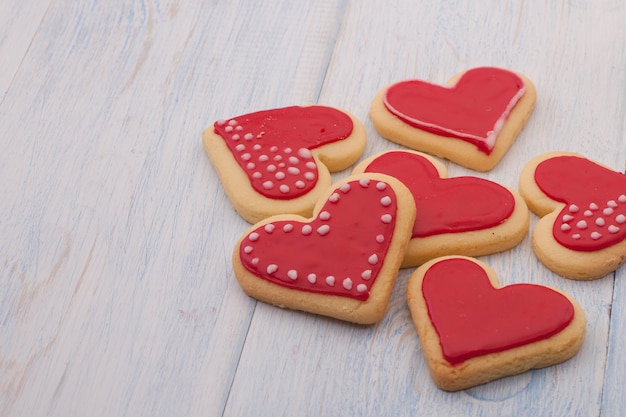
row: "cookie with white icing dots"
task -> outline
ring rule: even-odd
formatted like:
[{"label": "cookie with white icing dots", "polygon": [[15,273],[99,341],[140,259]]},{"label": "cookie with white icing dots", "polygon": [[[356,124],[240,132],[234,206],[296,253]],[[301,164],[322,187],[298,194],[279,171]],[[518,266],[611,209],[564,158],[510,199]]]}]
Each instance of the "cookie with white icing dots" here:
[{"label": "cookie with white icing dots", "polygon": [[241,237],[233,251],[234,272],[242,288],[248,295],[261,301],[281,307],[314,313],[360,324],[373,323],[381,319],[386,310],[393,285],[405,252],[415,218],[415,205],[410,193],[403,184],[394,178],[379,174],[365,174],[357,176],[351,176],[327,189],[315,208],[313,218],[285,214],[271,217],[253,226]]},{"label": "cookie with white icing dots", "polygon": [[412,229],[412,236],[403,263],[403,267],[417,266],[431,259],[446,255],[481,256],[503,251],[513,248],[523,240],[527,233],[529,225],[529,213],[526,204],[518,193],[492,181],[472,176],[447,178],[446,168],[440,161],[428,155],[413,151],[396,150],[381,153],[364,160],[355,167],[353,173],[374,172],[390,175],[398,179],[409,188],[415,200],[417,212],[415,224]]},{"label": "cookie with white icing dots", "polygon": [[531,210],[541,218],[532,232],[532,247],[539,260],[548,268],[563,277],[579,280],[597,279],[617,269],[626,259],[626,176],[577,154],[562,152],[553,152],[534,157],[524,168],[520,177],[519,189]]},{"label": "cookie with white icing dots", "polygon": [[532,82],[524,75],[501,68],[489,67],[477,67],[455,75],[445,87],[420,80],[405,80],[382,88],[375,97],[370,107],[370,116],[377,131],[385,138],[413,149],[445,158],[465,167],[479,171],[488,171],[498,163],[517,137],[533,111],[536,99],[536,91]]},{"label": "cookie with white icing dots", "polygon": [[407,288],[407,298],[412,317],[432,379],[439,388],[450,391],[461,390],[507,376],[518,374],[532,369],[546,367],[566,361],[578,352],[584,341],[586,322],[583,310],[575,300],[568,295],[550,287],[532,284],[516,284],[500,287],[494,270],[485,264],[472,258],[460,257],[443,257],[428,262],[420,267],[411,275]]},{"label": "cookie with white icing dots", "polygon": [[365,130],[360,122],[347,112],[327,106],[314,105],[310,106],[294,106],[260,111],[217,121],[203,132],[204,148],[218,174],[229,200],[239,214],[252,224],[274,214],[291,213],[308,216],[321,194],[332,182],[330,172],[342,170],[355,163],[365,149],[366,139]]}]

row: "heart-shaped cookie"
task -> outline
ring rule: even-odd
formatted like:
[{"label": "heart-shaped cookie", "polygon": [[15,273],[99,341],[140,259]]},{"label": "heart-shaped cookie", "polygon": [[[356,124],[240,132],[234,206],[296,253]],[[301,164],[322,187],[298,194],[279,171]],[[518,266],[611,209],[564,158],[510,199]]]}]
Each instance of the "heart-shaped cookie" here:
[{"label": "heart-shaped cookie", "polygon": [[436,257],[455,254],[471,256],[485,255],[507,250],[517,245],[526,235],[529,223],[529,213],[523,199],[515,192],[494,182],[471,176],[447,178],[445,166],[435,159],[424,154],[412,151],[395,150],[381,153],[365,160],[355,167],[353,173],[368,172],[376,172],[392,176],[400,180],[411,192],[416,203],[417,215],[403,266],[416,266]]},{"label": "heart-shaped cookie", "polygon": [[543,217],[537,224],[533,232],[533,248],[540,261],[550,269],[558,274],[568,278],[585,280],[599,278],[617,269],[626,259],[626,175],[612,170],[577,154],[560,152],[541,155],[530,161],[523,170],[520,179],[520,192],[534,213]]},{"label": "heart-shaped cookie", "polygon": [[505,69],[490,67],[478,67],[453,76],[449,86],[441,86],[421,80],[408,80],[399,82],[383,88],[373,101],[370,113],[374,125],[381,135],[390,140],[415,149],[447,158],[461,165],[481,171],[486,171],[494,167],[518,135],[533,110],[536,97],[534,86],[525,76]]},{"label": "heart-shaped cookie", "polygon": [[236,210],[247,220],[253,223],[274,214],[287,213],[309,215],[321,192],[331,184],[330,172],[343,169],[355,162],[362,153],[365,146],[365,133],[361,124],[348,113],[327,106],[291,107],[261,111],[218,121],[203,133],[203,143],[206,151],[217,171],[226,192]]},{"label": "heart-shaped cookie", "polygon": [[244,291],[254,298],[283,307],[316,313],[358,323],[372,323],[381,318],[386,308],[391,290],[410,235],[410,228],[415,218],[415,206],[408,190],[396,179],[377,173],[351,177],[330,188],[316,207],[314,217],[309,219],[292,215],[278,215],[265,220],[251,228],[239,241],[233,253],[234,271]]},{"label": "heart-shaped cookie", "polygon": [[495,272],[485,264],[471,258],[461,257],[442,257],[429,262],[417,269],[411,277],[407,289],[408,303],[434,382],[446,391],[463,389],[495,379],[562,362],[573,356],[580,348],[584,339],[586,321],[582,309],[572,298],[552,288],[533,284],[515,284],[499,288]]}]

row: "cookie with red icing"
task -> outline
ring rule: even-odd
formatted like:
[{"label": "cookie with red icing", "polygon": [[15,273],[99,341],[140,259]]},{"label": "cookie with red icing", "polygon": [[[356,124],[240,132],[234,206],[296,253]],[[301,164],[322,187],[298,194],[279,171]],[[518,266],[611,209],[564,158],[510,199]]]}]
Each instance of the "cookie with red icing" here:
[{"label": "cookie with red icing", "polygon": [[523,75],[504,69],[492,67],[477,67],[455,75],[445,87],[422,80],[406,80],[389,85],[380,90],[371,104],[370,116],[377,131],[385,138],[413,149],[445,158],[465,167],[479,171],[489,171],[499,162],[521,131],[534,108],[536,97],[536,91],[531,81]]},{"label": "cookie with red icing", "polygon": [[425,154],[413,151],[396,150],[381,153],[364,160],[355,167],[353,173],[376,172],[392,176],[400,180],[411,192],[414,198],[417,210],[416,220],[412,230],[412,234],[403,263],[403,267],[418,266],[431,259],[446,255],[455,255],[478,256],[492,254],[513,248],[523,240],[527,233],[529,225],[529,213],[526,204],[518,193],[492,181],[472,176],[448,178],[445,166],[438,160]]},{"label": "cookie with red icing", "polygon": [[243,289],[248,295],[261,301],[281,307],[314,313],[360,324],[374,323],[383,316],[410,236],[411,227],[415,219],[415,206],[410,193],[397,179],[380,174],[365,174],[349,177],[327,189],[315,207],[312,219],[288,214],[274,216],[263,220],[252,227],[240,238],[233,252],[234,273]]},{"label": "cookie with red icing", "polygon": [[584,340],[586,324],[584,313],[578,303],[568,295],[550,287],[532,284],[499,285],[495,272],[487,265],[474,259],[465,257],[441,257],[420,266],[411,276],[407,288],[407,299],[413,321],[419,337],[432,379],[441,389],[452,391],[464,389],[500,378],[560,363],[574,356],[579,350]]},{"label": "cookie with red icing", "polygon": [[626,259],[626,176],[575,153],[555,152],[541,155],[531,160],[524,168],[520,177],[519,189],[531,210],[541,218],[533,230],[532,247],[539,260],[548,268],[563,277],[579,280],[597,279],[617,269]]},{"label": "cookie with red icing", "polygon": [[353,164],[364,151],[366,142],[365,130],[360,122],[347,112],[327,106],[314,105],[310,106],[294,106],[255,112],[217,121],[203,132],[204,148],[218,174],[226,193],[237,212],[249,222],[253,223],[275,214],[290,213],[308,216],[322,192],[331,184],[330,172],[342,170]]}]

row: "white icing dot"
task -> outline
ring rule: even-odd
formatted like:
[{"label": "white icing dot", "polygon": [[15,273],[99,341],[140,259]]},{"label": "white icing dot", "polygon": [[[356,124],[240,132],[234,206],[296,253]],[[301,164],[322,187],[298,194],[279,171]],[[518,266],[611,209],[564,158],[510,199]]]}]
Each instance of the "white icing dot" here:
[{"label": "white icing dot", "polygon": [[277,271],[278,267],[276,264],[270,264],[269,266],[268,264],[267,270],[266,270],[268,274],[271,274]]},{"label": "white icing dot", "polygon": [[282,156],[280,155],[275,155],[273,158],[274,161],[280,161],[282,160]]},{"label": "white icing dot", "polygon": [[271,146],[269,150],[272,152],[276,152],[278,151],[278,147],[276,146]]},{"label": "white icing dot", "polygon": [[236,150],[240,152],[244,150],[245,149],[245,145],[243,144],[238,144],[235,148]]},{"label": "white icing dot", "polygon": [[586,217],[590,217],[593,216],[593,212],[591,210],[587,210],[584,212],[584,216]]},{"label": "white icing dot", "polygon": [[284,150],[284,153],[288,154],[292,152],[292,149],[290,147],[286,147]]},{"label": "white icing dot", "polygon": [[378,263],[378,257],[375,253],[368,258],[368,263],[372,265],[374,265]]},{"label": "white icing dot", "polygon": [[231,119],[228,124],[230,125],[228,126],[235,126],[239,123],[234,119]]},{"label": "white icing dot", "polygon": [[359,180],[359,184],[363,187],[365,188],[368,187],[369,183],[370,183],[370,179],[368,178],[362,178]]},{"label": "white icing dot", "polygon": [[613,208],[615,208],[619,205],[614,201],[616,200],[610,200],[607,202],[607,206]]},{"label": "white icing dot", "polygon": [[312,231],[312,227],[309,225],[304,225],[301,231],[303,235],[307,235],[311,234]]},{"label": "white icing dot", "polygon": [[251,159],[251,154],[249,153],[244,153],[246,154],[242,154],[241,157],[242,160],[247,161]]},{"label": "white icing dot", "polygon": [[316,274],[312,273],[307,276],[307,280],[312,284],[315,284],[317,279]]},{"label": "white icing dot", "polygon": [[269,172],[274,172],[276,170],[276,166],[272,164],[271,164],[267,166],[266,169]]},{"label": "white icing dot", "polygon": [[561,227],[560,227],[562,231],[567,231],[571,229],[571,227],[567,224],[562,224]]},{"label": "white icing dot", "polygon": [[298,156],[305,159],[310,159],[312,156],[312,154],[310,150],[306,148],[299,148],[297,152]]},{"label": "white icing dot", "polygon": [[371,279],[372,275],[372,271],[368,269],[362,272],[361,277],[365,280],[367,280]]},{"label": "white icing dot", "polygon": [[289,167],[287,170],[288,173],[292,175],[298,175],[300,174],[300,170],[298,168],[294,167]]},{"label": "white icing dot", "polygon": [[327,276],[325,280],[328,286],[334,286],[335,282],[335,277],[333,276]]},{"label": "white icing dot", "polygon": [[266,181],[261,185],[266,189],[272,189],[274,185],[272,181]]},{"label": "white icing dot", "polygon": [[239,125],[235,127],[235,130],[238,131],[242,131],[243,129],[244,128],[240,125]]},{"label": "white icing dot", "polygon": [[573,219],[574,217],[568,214],[564,214],[562,218],[563,222],[567,222]]},{"label": "white icing dot", "polygon": [[251,169],[253,169],[257,166],[252,162],[250,162],[246,165],[247,169],[253,170]]},{"label": "white icing dot", "polygon": [[618,199],[619,202],[624,203],[626,202],[626,195],[623,194],[619,196]]},{"label": "white icing dot", "polygon": [[614,225],[610,225],[608,228],[608,231],[613,234],[619,232],[620,228]]},{"label": "white icing dot", "polygon": [[288,185],[284,184],[281,184],[279,188],[280,192],[285,194],[290,192],[290,187]]},{"label": "white icing dot", "polygon": [[223,119],[221,119],[217,121],[217,124],[220,126],[222,126],[227,122]]},{"label": "white icing dot", "polygon": [[298,274],[296,270],[290,270],[287,272],[287,276],[292,280],[296,280],[298,278]]},{"label": "white icing dot", "polygon": [[279,169],[280,168],[284,168],[285,166],[286,165],[282,162],[278,164]]},{"label": "white icing dot", "polygon": [[258,172],[254,172],[252,175],[253,178],[257,179],[262,177],[262,174],[261,173],[257,171]]},{"label": "white icing dot", "polygon": [[592,235],[590,235],[593,240],[597,240],[601,238],[602,236],[603,235],[598,232],[595,231],[590,234]]},{"label": "white icing dot", "polygon": [[269,160],[269,157],[266,155],[264,154],[259,156],[258,160],[262,162],[265,162]]},{"label": "white icing dot", "polygon": [[274,224],[270,223],[269,223],[264,226],[264,230],[268,233],[272,233],[273,232],[275,228]]},{"label": "white icing dot", "polygon": [[325,221],[330,219],[331,215],[328,211],[322,211],[319,215],[319,217],[320,219]]},{"label": "white icing dot", "polygon": [[304,174],[304,178],[308,180],[313,180],[315,178],[315,174],[311,172],[307,172]]},{"label": "white icing dot", "polygon": [[573,234],[572,237],[573,239],[577,240],[581,238],[581,235],[579,234]]},{"label": "white icing dot", "polygon": [[286,176],[286,174],[284,172],[280,171],[275,173],[275,177],[277,180],[281,180],[285,178]]},{"label": "white icing dot", "polygon": [[259,258],[253,258],[251,261],[252,265],[257,266],[259,262]]},{"label": "white icing dot", "polygon": [[225,129],[226,132],[231,132],[233,131],[233,127],[231,126],[226,126]]},{"label": "white icing dot", "polygon": [[294,156],[290,156],[288,159],[289,163],[293,165],[295,165],[299,163],[299,159],[298,158]]},{"label": "white icing dot", "polygon": [[382,191],[386,189],[387,188],[387,184],[383,182],[379,182],[376,184],[376,188],[380,191]]},{"label": "white icing dot", "polygon": [[588,226],[586,221],[585,220],[581,220],[576,223],[576,227],[580,229],[586,229],[587,227]]},{"label": "white icing dot", "polygon": [[353,283],[351,279],[349,278],[345,278],[342,283],[343,287],[347,290],[351,290],[353,285]]},{"label": "white icing dot", "polygon": [[315,162],[311,161],[310,161],[305,164],[306,168],[311,169],[311,170],[316,169],[316,165]]},{"label": "white icing dot", "polygon": [[381,205],[385,206],[386,207],[390,205],[392,201],[390,197],[388,196],[384,196],[380,201]]},{"label": "white icing dot", "polygon": [[598,226],[604,226],[605,224],[605,220],[603,218],[599,217],[597,219],[596,217],[595,224]]},{"label": "white icing dot", "polygon": [[238,134],[233,134],[231,138],[234,141],[238,141],[240,139],[240,135]]},{"label": "white icing dot", "polygon": [[391,223],[392,219],[392,215],[390,214],[385,214],[381,216],[381,221],[386,224],[387,224]]},{"label": "white icing dot", "polygon": [[246,133],[244,136],[245,141],[246,140],[250,140],[254,138],[253,134],[249,133]]},{"label": "white icing dot", "polygon": [[338,188],[344,193],[346,193],[350,191],[351,187],[349,183],[344,183]]},{"label": "white icing dot", "polygon": [[340,195],[336,193],[332,193],[328,200],[331,202],[335,203],[340,199]]},{"label": "white icing dot", "polygon": [[592,202],[591,204],[590,202],[589,209],[594,210],[598,210],[599,208],[597,204]]},{"label": "white icing dot", "polygon": [[359,284],[357,287],[357,292],[362,293],[366,291],[367,290],[367,286],[364,284]]},{"label": "white icing dot", "polygon": [[608,207],[604,209],[603,212],[604,215],[608,216],[612,214],[613,214],[614,211],[613,208]]},{"label": "white icing dot", "polygon": [[253,251],[253,247],[248,245],[244,247],[244,253],[248,254],[252,252]]},{"label": "white icing dot", "polygon": [[283,231],[286,233],[288,233],[292,231],[294,227],[293,224],[289,223],[288,223],[283,226]]},{"label": "white icing dot", "polygon": [[618,222],[616,223],[622,224],[626,222],[626,216],[622,215],[624,214],[620,214],[614,219]]},{"label": "white icing dot", "polygon": [[253,150],[258,151],[262,148],[261,145],[257,144],[256,143],[253,147]]},{"label": "white icing dot", "polygon": [[322,236],[323,236],[329,233],[330,229],[330,225],[326,224],[321,226],[317,229],[317,233]]},{"label": "white icing dot", "polygon": [[297,188],[301,189],[305,187],[305,183],[303,181],[299,180],[295,183],[296,188]]},{"label": "white icing dot", "polygon": [[259,234],[256,232],[252,232],[248,237],[250,241],[257,241],[259,237]]},{"label": "white icing dot", "polygon": [[569,211],[573,213],[575,213],[579,211],[579,207],[577,205],[573,204],[572,203],[569,207]]},{"label": "white icing dot", "polygon": [[383,234],[378,234],[376,237],[376,241],[379,243],[383,243],[385,240],[385,238]]}]

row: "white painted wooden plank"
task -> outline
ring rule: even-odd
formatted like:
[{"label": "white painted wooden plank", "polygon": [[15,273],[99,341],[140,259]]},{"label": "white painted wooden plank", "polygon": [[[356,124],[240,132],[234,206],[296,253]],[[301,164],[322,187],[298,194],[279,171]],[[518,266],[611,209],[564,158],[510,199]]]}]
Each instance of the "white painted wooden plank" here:
[{"label": "white painted wooden plank", "polygon": [[33,0],[3,0],[0,4],[0,102],[1,102],[16,72],[26,53],[34,35],[49,5],[50,1]]},{"label": "white painted wooden plank", "polygon": [[317,2],[304,6],[281,0],[254,5],[247,2],[79,2],[57,1],[48,12],[0,107],[0,149],[0,237],[0,295],[0,415],[56,416],[81,415],[221,415],[255,303],[241,292],[231,272],[230,254],[238,236],[249,226],[234,213],[201,147],[201,131],[218,118],[262,108],[316,100],[337,28],[337,1]]},{"label": "white painted wooden plank", "polygon": [[[371,99],[379,88],[393,81],[417,77],[443,82],[455,72],[479,65],[498,65],[521,71],[535,81],[539,95],[537,107],[525,131],[497,168],[483,176],[516,188],[520,169],[534,155],[553,150],[577,151],[617,169],[625,163],[623,89],[626,58],[622,23],[626,17],[622,2],[527,2],[516,4],[501,2],[449,2],[441,3],[387,2],[383,8],[373,2],[350,2],[319,102],[345,107],[366,123],[369,141],[364,157],[382,150],[398,147],[382,139],[374,130],[367,115]],[[579,283],[559,278],[541,266],[532,253],[529,237],[512,251],[483,258],[499,272],[501,283],[531,282],[554,286],[572,294],[583,305],[589,322],[586,341],[579,355],[564,364],[505,379],[451,395],[436,389],[430,380],[404,301],[404,288],[410,271],[402,271],[392,297],[392,303],[384,321],[373,327],[363,328],[258,304],[224,415],[446,415],[465,416],[600,415],[613,285],[613,276],[595,282]],[[449,163],[450,175],[478,174]]]},{"label": "white painted wooden plank", "polygon": [[606,376],[604,382],[604,390],[601,417],[623,416],[626,412],[626,397],[624,394],[624,375],[626,375],[626,351],[624,347],[626,343],[626,274],[623,267],[616,274],[614,295],[611,312],[610,331],[608,341],[608,355],[606,369]]}]

